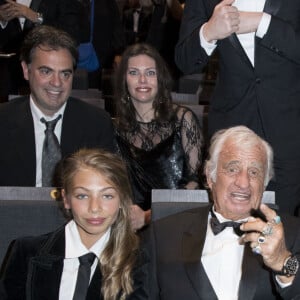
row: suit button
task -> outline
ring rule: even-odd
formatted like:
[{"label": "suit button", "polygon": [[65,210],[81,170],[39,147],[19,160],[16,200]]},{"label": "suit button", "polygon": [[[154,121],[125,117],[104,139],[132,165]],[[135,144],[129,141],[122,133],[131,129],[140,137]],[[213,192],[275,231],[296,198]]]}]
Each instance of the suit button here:
[{"label": "suit button", "polygon": [[256,78],[256,84],[260,84],[261,83],[261,79],[260,78]]}]

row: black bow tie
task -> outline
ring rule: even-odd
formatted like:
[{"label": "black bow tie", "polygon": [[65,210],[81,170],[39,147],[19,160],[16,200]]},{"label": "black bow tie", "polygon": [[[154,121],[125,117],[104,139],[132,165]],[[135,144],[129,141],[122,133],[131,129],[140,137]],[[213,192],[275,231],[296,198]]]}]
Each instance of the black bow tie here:
[{"label": "black bow tie", "polygon": [[219,221],[213,212],[211,210],[211,215],[210,223],[212,230],[214,234],[215,235],[219,234],[222,231],[227,227],[232,227],[235,233],[239,236],[243,235],[244,232],[240,229],[240,227],[241,223],[232,221],[228,221],[220,223]]}]

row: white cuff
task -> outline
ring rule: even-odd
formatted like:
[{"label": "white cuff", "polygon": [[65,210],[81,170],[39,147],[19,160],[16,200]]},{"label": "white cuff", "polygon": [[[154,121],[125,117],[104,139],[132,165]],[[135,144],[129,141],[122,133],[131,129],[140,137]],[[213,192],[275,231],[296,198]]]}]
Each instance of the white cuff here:
[{"label": "white cuff", "polygon": [[263,15],[257,29],[256,34],[259,38],[263,38],[267,31],[269,27],[271,20],[271,15],[266,13],[263,13]]},{"label": "white cuff", "polygon": [[206,51],[207,55],[209,55],[210,56],[217,46],[216,44],[217,40],[214,40],[211,42],[206,41],[203,35],[203,29],[206,24],[205,22],[201,27],[200,30],[199,34],[200,40],[200,44],[205,51]]},{"label": "white cuff", "polygon": [[292,286],[292,282],[286,283],[282,283],[278,278],[278,276],[275,276],[277,283],[280,287],[281,288],[285,288],[290,286],[291,284]]}]

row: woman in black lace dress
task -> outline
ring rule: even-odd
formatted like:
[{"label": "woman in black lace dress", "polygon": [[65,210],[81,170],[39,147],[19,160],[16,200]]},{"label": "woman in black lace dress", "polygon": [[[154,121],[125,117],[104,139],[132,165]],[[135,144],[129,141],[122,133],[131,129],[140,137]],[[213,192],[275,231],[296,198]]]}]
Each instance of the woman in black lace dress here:
[{"label": "woman in black lace dress", "polygon": [[151,189],[194,189],[199,188],[199,171],[201,164],[201,148],[202,136],[197,117],[187,108],[172,103],[171,95],[172,81],[170,74],[164,61],[158,52],[148,44],[136,44],[126,49],[116,74],[116,110],[117,114],[115,125],[117,144],[121,155],[127,163],[134,193],[134,205],[132,209],[132,224],[135,229],[139,229],[150,221],[151,211]]}]

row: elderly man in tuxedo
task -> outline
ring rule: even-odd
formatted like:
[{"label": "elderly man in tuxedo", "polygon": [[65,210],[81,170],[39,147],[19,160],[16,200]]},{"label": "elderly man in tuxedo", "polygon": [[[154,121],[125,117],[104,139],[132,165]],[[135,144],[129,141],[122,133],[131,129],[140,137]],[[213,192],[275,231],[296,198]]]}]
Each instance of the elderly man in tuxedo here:
[{"label": "elderly man in tuxedo", "polygon": [[300,36],[299,32],[300,24],[299,12],[300,8],[300,2],[292,0],[187,0],[185,6],[181,27],[179,39],[176,50],[176,61],[181,70],[185,73],[201,72],[213,53],[218,53],[219,65],[218,77],[210,103],[208,119],[209,136],[220,129],[240,125],[244,125],[252,129],[260,136],[270,143],[274,151],[274,164],[275,176],[271,181],[268,189],[276,191],[277,201],[283,211],[293,214],[297,214],[297,209],[300,205],[300,140],[298,132],[300,127],[300,119],[299,115],[300,107]]},{"label": "elderly man in tuxedo", "polygon": [[[20,97],[0,105],[0,139],[4,145],[0,148],[0,186],[56,186],[49,168],[54,168],[55,162],[59,162],[59,156],[63,157],[81,148],[103,148],[110,151],[114,151],[114,134],[110,115],[105,111],[70,96],[74,71],[76,67],[76,60],[78,56],[76,44],[69,34],[53,27],[43,25],[35,28],[28,33],[22,47],[21,57],[24,76],[29,82],[31,92],[29,96]],[[56,120],[53,130],[46,130],[46,124]]]},{"label": "elderly man in tuxedo", "polygon": [[251,130],[243,126],[238,126],[217,132],[213,138],[205,168],[206,175],[212,198],[212,204],[179,213],[154,222],[150,231],[154,272],[153,283],[153,295],[151,299],[190,300],[209,299],[236,300],[255,299],[259,300],[284,299],[297,299],[300,295],[300,273],[299,269],[300,249],[300,220],[294,217],[281,215],[267,206],[261,203],[263,191],[273,173],[272,160],[273,156],[271,147]]}]

